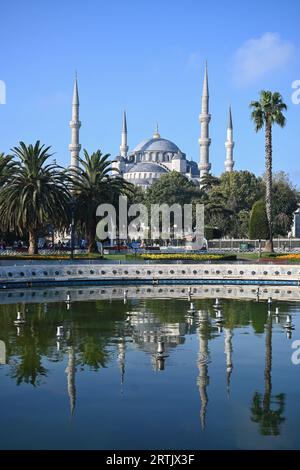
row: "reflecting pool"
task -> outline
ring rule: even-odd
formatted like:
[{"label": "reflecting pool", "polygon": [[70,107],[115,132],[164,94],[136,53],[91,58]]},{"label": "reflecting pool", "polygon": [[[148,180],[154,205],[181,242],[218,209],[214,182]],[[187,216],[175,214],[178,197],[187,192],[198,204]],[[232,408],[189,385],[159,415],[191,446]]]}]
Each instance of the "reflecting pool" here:
[{"label": "reflecting pool", "polygon": [[[205,298],[128,298],[125,292],[122,298],[107,297],[95,299],[85,295],[83,300],[56,300],[53,292],[49,291],[48,299],[18,303],[11,302],[0,305],[0,449],[300,449],[299,421],[300,415],[300,356],[295,348],[300,348],[294,340],[300,340],[300,302],[274,301],[269,308],[265,299],[242,300]],[[22,320],[16,323],[18,311]],[[288,327],[287,320],[292,322],[292,328]]]}]

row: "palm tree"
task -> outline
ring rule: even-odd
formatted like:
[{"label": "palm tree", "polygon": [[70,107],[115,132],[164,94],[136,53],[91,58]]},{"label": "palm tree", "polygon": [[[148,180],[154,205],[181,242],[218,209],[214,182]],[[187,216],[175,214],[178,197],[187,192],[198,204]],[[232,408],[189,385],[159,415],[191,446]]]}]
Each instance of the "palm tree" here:
[{"label": "palm tree", "polygon": [[49,152],[50,147],[46,147],[38,141],[33,145],[27,145],[23,142],[20,142],[19,146],[12,149],[13,155],[16,159],[14,163],[14,170],[0,190],[0,222],[3,229],[16,231],[22,236],[25,232],[29,232],[29,254],[34,254],[38,253],[38,246],[37,241],[39,232],[47,223],[55,222],[57,228],[62,229],[68,226],[68,206],[70,195],[68,189],[65,175],[61,168],[55,164],[47,164],[46,161],[52,156]]},{"label": "palm tree", "polygon": [[264,126],[265,130],[265,164],[266,174],[265,178],[266,192],[265,200],[266,204],[266,210],[269,228],[269,238],[266,242],[265,251],[273,252],[272,212],[272,128],[273,124],[277,124],[281,127],[285,127],[286,119],[283,113],[287,108],[282,97],[278,92],[274,92],[262,90],[261,92],[259,101],[252,101],[249,106],[252,110],[251,117],[254,123],[256,132],[260,131]]},{"label": "palm tree", "polygon": [[15,168],[15,163],[12,159],[13,157],[9,155],[5,155],[4,153],[0,153],[0,187],[4,185],[8,181],[10,177],[13,173]]},{"label": "palm tree", "polygon": [[110,203],[115,206],[119,195],[126,193],[131,185],[121,177],[117,175],[115,170],[115,175],[111,175],[112,168],[109,154],[102,155],[101,151],[98,150],[90,155],[84,149],[84,159],[79,159],[82,168],[72,169],[71,177],[72,183],[72,192],[75,199],[75,217],[79,229],[86,233],[89,253],[97,252],[95,240],[97,223],[96,212],[98,205],[105,203]]}]

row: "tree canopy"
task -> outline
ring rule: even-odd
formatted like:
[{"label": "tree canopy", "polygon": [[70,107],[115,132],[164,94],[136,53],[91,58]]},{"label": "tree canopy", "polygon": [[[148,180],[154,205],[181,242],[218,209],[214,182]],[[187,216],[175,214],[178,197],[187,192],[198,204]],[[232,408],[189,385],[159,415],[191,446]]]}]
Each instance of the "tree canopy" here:
[{"label": "tree canopy", "polygon": [[250,239],[267,239],[269,236],[269,230],[267,217],[265,208],[265,204],[263,200],[259,200],[254,204],[251,212],[249,228],[249,235]]}]

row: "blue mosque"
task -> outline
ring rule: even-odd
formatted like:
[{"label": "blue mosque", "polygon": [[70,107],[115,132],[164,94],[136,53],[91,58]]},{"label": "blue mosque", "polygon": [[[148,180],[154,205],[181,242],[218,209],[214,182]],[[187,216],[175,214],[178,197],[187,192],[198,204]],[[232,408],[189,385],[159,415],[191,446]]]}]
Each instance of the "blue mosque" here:
[{"label": "blue mosque", "polygon": [[[120,153],[113,160],[112,166],[123,178],[136,185],[147,188],[160,178],[162,175],[175,170],[185,176],[196,184],[201,184],[201,178],[210,172],[211,166],[209,155],[209,149],[211,142],[209,135],[209,126],[211,119],[211,115],[209,112],[209,97],[208,74],[207,66],[206,64],[204,76],[201,105],[201,112],[199,116],[200,126],[200,137],[198,141],[200,149],[199,162],[189,160],[186,155],[176,144],[160,135],[158,125],[151,138],[144,140],[137,145],[134,149],[130,151],[127,141],[127,126],[126,113],[124,110],[122,123]],[[79,156],[81,148],[79,141],[79,131],[81,124],[79,117],[79,101],[77,79],[76,77],[74,87],[72,109],[72,118],[70,125],[72,133],[69,148],[71,155],[71,166],[76,167],[79,165]],[[227,138],[225,144],[226,152],[225,167],[225,171],[229,172],[233,171],[234,164],[233,155],[234,142],[233,139],[233,129],[231,108],[229,108],[228,122],[227,127]]]}]

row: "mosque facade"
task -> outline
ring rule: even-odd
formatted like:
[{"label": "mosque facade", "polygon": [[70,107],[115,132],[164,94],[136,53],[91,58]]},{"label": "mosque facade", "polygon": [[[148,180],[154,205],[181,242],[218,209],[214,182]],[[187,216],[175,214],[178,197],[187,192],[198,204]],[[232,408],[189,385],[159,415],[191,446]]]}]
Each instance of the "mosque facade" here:
[{"label": "mosque facade", "polygon": [[[200,128],[199,149],[200,153],[198,163],[192,160],[172,141],[162,137],[157,126],[152,137],[140,142],[133,150],[129,151],[126,112],[123,112],[120,152],[113,160],[112,168],[118,171],[121,176],[128,181],[145,189],[150,186],[163,175],[172,171],[176,171],[185,176],[196,184],[201,185],[201,179],[211,171],[211,165],[209,152],[211,141],[209,131],[211,116],[209,112],[209,99],[208,70],[206,64],[204,76],[201,104],[201,112],[199,116]],[[79,119],[79,100],[77,78],[75,78],[72,107],[72,118],[70,122],[71,132],[71,142],[69,149],[71,156],[71,167],[79,167],[79,157],[81,148],[79,134],[81,123]],[[227,128],[225,169],[226,173],[234,170],[233,150],[234,146],[232,116],[231,107],[229,109]]]}]

